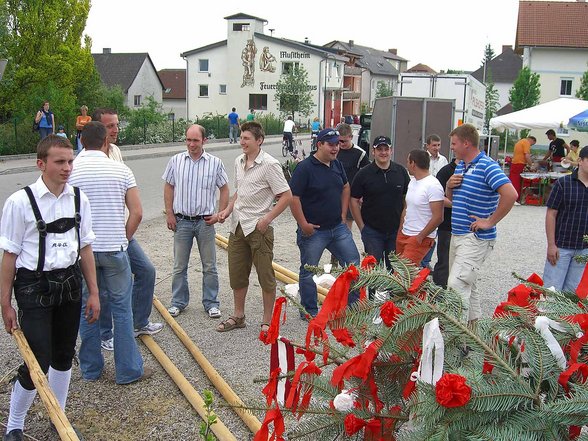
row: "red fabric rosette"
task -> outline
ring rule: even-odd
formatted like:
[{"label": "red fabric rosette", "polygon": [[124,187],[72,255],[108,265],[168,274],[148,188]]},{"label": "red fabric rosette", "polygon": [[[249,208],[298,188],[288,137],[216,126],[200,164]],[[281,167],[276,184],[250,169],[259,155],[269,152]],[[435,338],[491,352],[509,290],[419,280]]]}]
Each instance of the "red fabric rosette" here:
[{"label": "red fabric rosette", "polygon": [[466,384],[466,378],[457,374],[445,373],[435,385],[436,400],[441,406],[449,408],[461,407],[468,403],[471,397],[471,387]]},{"label": "red fabric rosette", "polygon": [[397,319],[399,315],[403,314],[402,310],[395,305],[392,301],[386,301],[381,307],[380,311],[380,315],[384,323],[387,327],[391,327]]}]

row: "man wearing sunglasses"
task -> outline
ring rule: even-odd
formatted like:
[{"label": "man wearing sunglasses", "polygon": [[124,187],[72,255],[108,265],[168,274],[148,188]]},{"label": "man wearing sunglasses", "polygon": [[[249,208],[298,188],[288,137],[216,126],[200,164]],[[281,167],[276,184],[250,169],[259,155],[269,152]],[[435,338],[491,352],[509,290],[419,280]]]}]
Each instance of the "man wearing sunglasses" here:
[{"label": "man wearing sunglasses", "polygon": [[[324,251],[328,249],[342,265],[359,264],[359,254],[351,233],[345,222],[347,216],[350,193],[350,186],[342,164],[337,158],[339,150],[339,132],[331,128],[326,128],[317,135],[317,152],[298,164],[290,181],[292,193],[291,211],[298,224],[297,235],[297,244],[300,250],[301,262],[299,274],[299,282],[301,302],[307,313],[314,317],[318,313],[317,298],[317,289],[312,277],[313,273],[305,268],[305,265],[317,266]],[[349,294],[350,303],[358,299],[357,291]]]}]

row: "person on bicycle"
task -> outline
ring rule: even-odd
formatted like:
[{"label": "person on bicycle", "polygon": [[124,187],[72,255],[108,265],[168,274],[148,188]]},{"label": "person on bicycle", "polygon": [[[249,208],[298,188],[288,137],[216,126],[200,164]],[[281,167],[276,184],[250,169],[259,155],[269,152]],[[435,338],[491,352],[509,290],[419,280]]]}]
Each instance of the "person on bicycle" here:
[{"label": "person on bicycle", "polygon": [[315,151],[316,149],[316,142],[317,136],[320,130],[321,130],[321,126],[320,121],[318,117],[315,117],[311,125],[311,151]]},{"label": "person on bicycle", "polygon": [[288,116],[287,119],[284,124],[283,133],[283,139],[288,141],[288,151],[291,152],[293,151],[293,131],[294,133],[296,127],[294,122],[292,116]]}]

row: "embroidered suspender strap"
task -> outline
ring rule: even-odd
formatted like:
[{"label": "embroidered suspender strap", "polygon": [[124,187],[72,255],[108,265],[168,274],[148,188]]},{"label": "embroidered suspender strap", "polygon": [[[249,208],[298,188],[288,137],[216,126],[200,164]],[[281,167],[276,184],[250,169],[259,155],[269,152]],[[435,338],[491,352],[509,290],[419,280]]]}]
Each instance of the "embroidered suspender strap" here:
[{"label": "embroidered suspender strap", "polygon": [[37,268],[37,273],[41,273],[44,267],[46,247],[46,243],[45,239],[47,235],[47,226],[45,222],[42,218],[40,211],[32,191],[28,185],[24,189],[29,199],[36,221],[36,226],[39,233],[39,254]]},{"label": "embroidered suspender strap", "polygon": [[80,187],[73,187],[74,191],[74,195],[75,215],[74,214],[76,231],[78,246],[78,254],[76,260],[76,264],[79,260],[81,247],[80,234],[80,227],[81,221],[80,206],[81,202],[80,201],[81,198],[80,193]]}]

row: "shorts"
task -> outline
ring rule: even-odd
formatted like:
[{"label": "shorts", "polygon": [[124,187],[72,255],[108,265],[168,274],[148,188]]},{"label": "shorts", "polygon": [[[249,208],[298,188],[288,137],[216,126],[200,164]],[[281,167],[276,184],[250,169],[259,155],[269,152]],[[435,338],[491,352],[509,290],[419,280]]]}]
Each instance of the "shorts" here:
[{"label": "shorts", "polygon": [[272,266],[273,258],[273,254],[274,234],[273,227],[269,226],[265,233],[255,230],[246,237],[239,223],[234,233],[229,235],[228,257],[230,285],[232,289],[239,289],[246,288],[249,284],[249,278],[252,265],[255,266],[258,277],[259,284],[264,292],[274,292],[276,289],[276,283],[275,274]]},{"label": "shorts", "polygon": [[408,236],[399,231],[397,236],[395,253],[411,260],[414,264],[418,266],[429,251],[433,246],[435,242],[435,239],[428,237],[424,238],[420,245],[416,240],[416,236]]}]

